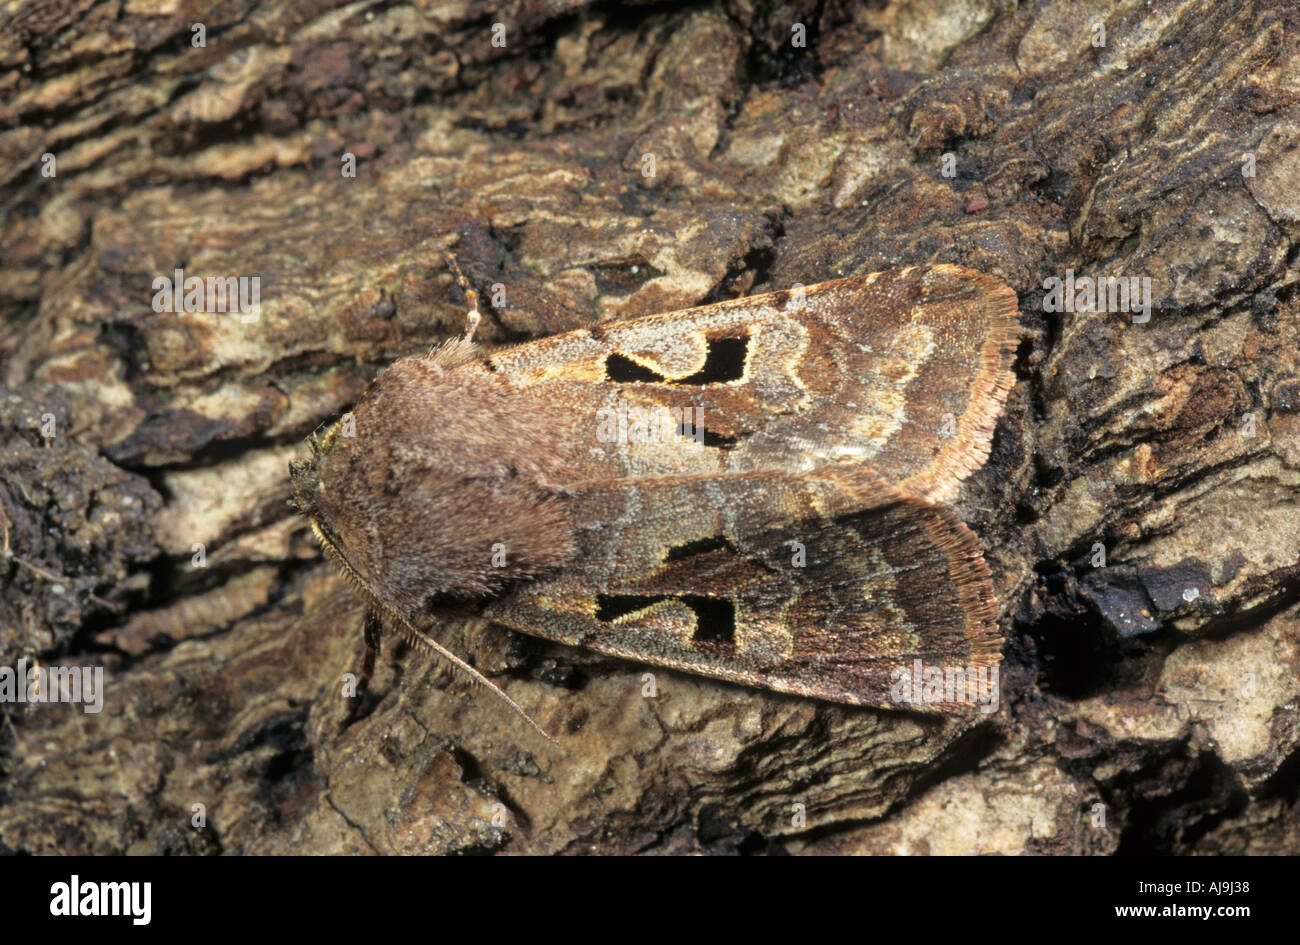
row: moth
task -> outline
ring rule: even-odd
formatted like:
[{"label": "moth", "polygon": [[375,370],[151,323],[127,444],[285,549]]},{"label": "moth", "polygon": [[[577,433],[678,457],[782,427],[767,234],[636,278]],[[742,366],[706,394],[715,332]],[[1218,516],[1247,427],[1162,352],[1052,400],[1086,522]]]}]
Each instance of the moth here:
[{"label": "moth", "polygon": [[370,605],[367,638],[381,620],[447,658],[526,714],[476,671],[417,628],[448,610],[469,610],[524,633],[630,660],[817,699],[865,706],[949,709],[949,704],[897,706],[899,672],[915,665],[995,668],[1000,660],[997,606],[977,538],[947,506],[962,480],[986,460],[995,423],[1015,379],[1011,368],[1020,332],[1013,290],[987,275],[950,264],[893,270],[586,328],[485,354],[476,347],[477,295],[456,269],[469,306],[466,335],[385,369],[346,418],[310,440],[311,456],[290,466],[293,500],[328,553]]}]

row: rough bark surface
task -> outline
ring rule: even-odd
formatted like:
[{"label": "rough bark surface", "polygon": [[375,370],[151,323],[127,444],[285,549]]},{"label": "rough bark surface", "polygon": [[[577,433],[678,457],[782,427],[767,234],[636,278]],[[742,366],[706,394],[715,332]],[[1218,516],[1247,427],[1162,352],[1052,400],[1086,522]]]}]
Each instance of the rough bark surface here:
[{"label": "rough bark surface", "polygon": [[[0,738],[0,850],[31,852],[286,852],[1300,853],[1300,298],[1295,290],[1300,207],[1300,11],[1292,4],[1190,0],[650,4],[237,1],[199,12],[174,0],[0,2],[0,381],[1,667],[26,659],[107,667],[105,710],[6,704]],[[990,463],[965,485],[958,507],[988,549],[1006,635],[1002,710],[976,723],[830,706],[656,670],[657,697],[642,697],[642,668],[547,644],[484,623],[443,625],[437,632],[562,739],[551,748],[494,699],[387,641],[363,709],[351,720],[342,678],[360,668],[362,607],[288,510],[286,465],[310,430],[342,413],[381,366],[461,330],[463,299],[439,257],[452,248],[475,285],[506,287],[479,330],[490,347],[612,319],[909,264],[952,261],[996,275],[1017,290],[1028,335]],[[259,316],[154,313],[152,279],[183,267],[187,275],[259,275]],[[1120,313],[1044,313],[1044,279],[1066,272],[1151,278],[1151,321]]]}]

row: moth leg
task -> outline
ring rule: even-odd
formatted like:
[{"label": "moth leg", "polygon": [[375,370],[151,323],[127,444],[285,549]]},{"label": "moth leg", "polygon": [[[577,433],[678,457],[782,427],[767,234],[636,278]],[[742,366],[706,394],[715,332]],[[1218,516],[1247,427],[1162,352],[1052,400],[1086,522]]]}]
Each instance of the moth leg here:
[{"label": "moth leg", "polygon": [[380,646],[382,624],[379,616],[374,609],[368,607],[363,622],[363,636],[365,647],[360,675],[353,698],[340,727],[340,732],[355,722],[360,716],[369,684],[373,676],[376,659]]},{"label": "moth leg", "polygon": [[471,342],[480,320],[480,314],[478,308],[478,294],[460,268],[455,258],[451,253],[446,253],[446,259],[465,295],[468,308],[466,315],[466,326],[464,338],[464,342]]},{"label": "moth leg", "polygon": [[364,695],[373,675],[377,654],[379,650],[382,624],[377,612],[368,607],[363,625],[363,635],[365,646],[362,667],[361,678],[358,685],[358,698]]}]

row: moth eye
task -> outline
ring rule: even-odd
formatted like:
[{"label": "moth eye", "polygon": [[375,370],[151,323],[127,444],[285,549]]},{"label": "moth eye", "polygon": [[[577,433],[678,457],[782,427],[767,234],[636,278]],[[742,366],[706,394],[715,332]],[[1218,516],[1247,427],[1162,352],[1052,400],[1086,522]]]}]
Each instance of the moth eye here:
[{"label": "moth eye", "polygon": [[694,612],[696,625],[691,641],[698,647],[713,649],[720,647],[734,648],[735,638],[735,604],[730,599],[705,597],[696,595],[610,595],[602,594],[597,597],[598,608],[594,618],[606,623],[627,615],[636,613],[663,601],[675,600],[684,604]]},{"label": "moth eye", "polygon": [[699,371],[687,377],[672,380],[618,353],[612,353],[606,358],[605,369],[607,379],[621,383],[666,383],[697,386],[733,382],[743,380],[748,349],[749,337],[747,333],[740,335],[707,339],[705,363]]}]

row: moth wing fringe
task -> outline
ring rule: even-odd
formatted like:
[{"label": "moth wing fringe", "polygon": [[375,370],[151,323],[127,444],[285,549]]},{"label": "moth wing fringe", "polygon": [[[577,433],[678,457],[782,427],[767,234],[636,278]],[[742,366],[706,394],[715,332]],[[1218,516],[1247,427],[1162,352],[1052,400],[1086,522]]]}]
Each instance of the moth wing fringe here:
[{"label": "moth wing fringe", "polygon": [[1022,333],[1015,292],[997,279],[964,267],[948,266],[960,273],[962,279],[978,284],[984,291],[981,306],[989,326],[980,354],[981,369],[971,390],[970,403],[982,405],[979,410],[965,413],[958,424],[957,442],[947,449],[948,465],[940,474],[927,477],[929,486],[920,493],[920,497],[935,503],[948,502],[954,497],[961,482],[984,465],[990,455],[991,441],[1005,403],[1016,381],[1012,366]]}]

